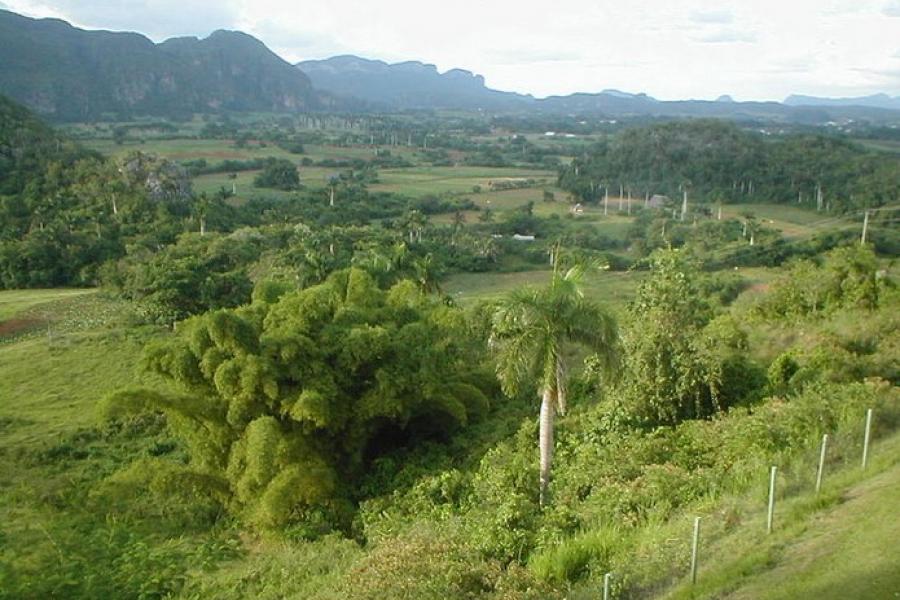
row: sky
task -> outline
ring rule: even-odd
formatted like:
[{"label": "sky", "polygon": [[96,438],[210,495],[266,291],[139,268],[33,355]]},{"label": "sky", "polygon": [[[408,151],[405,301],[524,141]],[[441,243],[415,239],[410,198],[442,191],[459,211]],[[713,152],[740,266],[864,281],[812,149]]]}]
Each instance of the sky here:
[{"label": "sky", "polygon": [[614,89],[646,93],[663,100],[696,98],[713,99],[726,93],[738,100],[781,100],[791,93],[837,97],[886,93],[900,96],[900,0],[569,0],[565,3],[512,0],[231,0],[0,0],[0,6],[29,16],[62,18],[82,28],[138,31],[158,42],[175,35],[205,37],[217,29],[235,29],[254,35],[289,62],[349,54],[395,62],[414,59],[434,64],[442,71],[461,67],[485,76],[488,87],[543,96]]}]

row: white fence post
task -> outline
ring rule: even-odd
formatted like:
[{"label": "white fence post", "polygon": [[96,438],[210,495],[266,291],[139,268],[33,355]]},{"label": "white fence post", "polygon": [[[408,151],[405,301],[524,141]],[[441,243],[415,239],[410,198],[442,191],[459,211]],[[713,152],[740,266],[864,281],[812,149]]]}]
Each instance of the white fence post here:
[{"label": "white fence post", "polygon": [[865,428],[865,432],[862,461],[862,467],[864,470],[867,466],[869,445],[871,432],[871,427],[873,415],[873,409],[869,408],[867,411]]},{"label": "white fence post", "polygon": [[698,561],[698,553],[701,517],[695,517],[694,523],[691,558],[691,583],[695,584],[697,579]]},{"label": "white fence post", "polygon": [[818,465],[815,488],[815,492],[818,494],[820,492],[824,469],[824,468],[828,438],[828,434],[824,434],[822,440]]},{"label": "white fence post", "polygon": [[777,466],[772,466],[770,470],[769,493],[768,511],[767,520],[767,533],[771,533],[773,528],[774,507],[775,501],[775,491],[777,470]]}]

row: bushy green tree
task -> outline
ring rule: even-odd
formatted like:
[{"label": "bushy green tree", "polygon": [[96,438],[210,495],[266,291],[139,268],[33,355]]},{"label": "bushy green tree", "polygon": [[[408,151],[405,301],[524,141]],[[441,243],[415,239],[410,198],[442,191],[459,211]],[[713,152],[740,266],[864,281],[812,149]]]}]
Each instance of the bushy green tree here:
[{"label": "bushy green tree", "polygon": [[798,318],[819,315],[846,308],[858,308],[872,310],[878,307],[885,288],[890,282],[879,270],[877,259],[871,247],[856,243],[828,251],[822,258],[820,264],[812,260],[800,260],[791,265],[783,275],[773,284],[771,292],[753,308],[756,315],[768,318]]},{"label": "bushy green tree", "polygon": [[300,184],[300,180],[298,171],[294,163],[286,159],[272,159],[267,163],[262,172],[255,177],[254,184],[257,187],[273,188],[287,191],[299,189]]},{"label": "bushy green tree", "polygon": [[177,242],[156,253],[137,250],[116,265],[108,265],[102,272],[104,284],[128,299],[135,300],[142,313],[151,321],[166,324],[212,309],[234,307],[249,301],[253,286],[247,272],[249,265],[260,256],[259,242],[215,234],[191,233],[182,235]]},{"label": "bushy green tree", "polygon": [[234,310],[220,310],[186,321],[178,337],[147,349],[146,367],[174,384],[179,393],[139,390],[124,391],[109,399],[111,415],[124,410],[158,410],[165,413],[190,450],[191,460],[184,476],[221,496],[232,512],[262,526],[279,526],[319,509],[336,518],[346,514],[347,502],[355,497],[354,483],[370,459],[422,431],[450,431],[485,412],[489,401],[476,383],[477,346],[467,341],[464,314],[425,297],[412,282],[403,281],[383,291],[365,271],[354,269],[334,273],[322,284],[274,299],[272,294],[262,295],[257,303]]},{"label": "bushy green tree", "polygon": [[713,312],[699,294],[697,286],[698,272],[682,250],[663,249],[651,254],[651,275],[640,287],[630,309],[630,324],[626,335],[627,363],[625,390],[631,408],[640,421],[651,425],[674,424],[682,420],[709,416],[721,407],[723,356],[722,348],[741,347],[740,334],[720,328],[706,329]]}]

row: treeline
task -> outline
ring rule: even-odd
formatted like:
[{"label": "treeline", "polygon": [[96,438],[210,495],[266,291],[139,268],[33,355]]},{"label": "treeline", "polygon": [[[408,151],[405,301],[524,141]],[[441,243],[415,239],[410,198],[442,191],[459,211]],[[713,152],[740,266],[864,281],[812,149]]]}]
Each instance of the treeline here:
[{"label": "treeline", "polygon": [[771,137],[748,131],[723,121],[700,120],[657,124],[647,127],[626,129],[609,140],[599,143],[559,171],[559,184],[581,201],[589,202],[601,200],[608,189],[614,195],[624,192],[638,198],[659,193],[680,200],[684,191],[692,198],[708,202],[767,202],[792,203],[819,210],[841,213],[891,203],[900,198],[900,160],[895,156],[869,151],[845,139],[819,135],[794,135]]}]

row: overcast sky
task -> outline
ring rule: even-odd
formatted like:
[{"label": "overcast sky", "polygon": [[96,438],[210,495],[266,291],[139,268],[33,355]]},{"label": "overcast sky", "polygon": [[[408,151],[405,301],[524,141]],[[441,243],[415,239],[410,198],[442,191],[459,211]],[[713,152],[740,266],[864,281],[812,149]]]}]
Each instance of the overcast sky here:
[{"label": "overcast sky", "polygon": [[61,17],[80,27],[138,31],[155,40],[184,35],[203,37],[220,28],[241,30],[256,36],[289,62],[351,53],[389,61],[420,60],[436,64],[440,70],[461,67],[484,75],[490,87],[542,96],[613,88],[631,92],[645,92],[660,99],[713,98],[729,93],[738,100],[781,99],[791,93],[834,96],[862,95],[879,92],[900,95],[900,0],[646,0],[642,1],[572,0],[565,2],[540,2],[525,0],[99,0],[0,0],[0,5],[29,16]]}]

